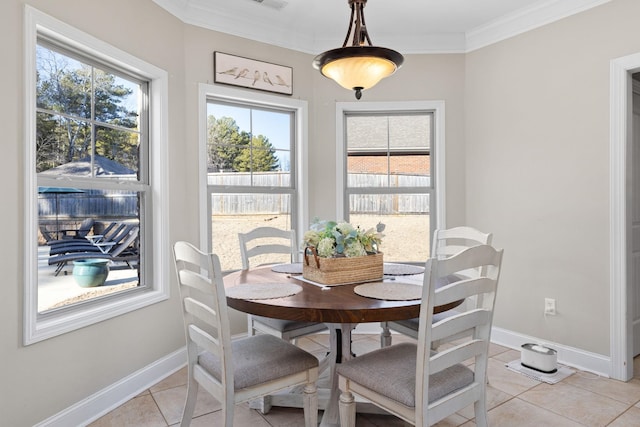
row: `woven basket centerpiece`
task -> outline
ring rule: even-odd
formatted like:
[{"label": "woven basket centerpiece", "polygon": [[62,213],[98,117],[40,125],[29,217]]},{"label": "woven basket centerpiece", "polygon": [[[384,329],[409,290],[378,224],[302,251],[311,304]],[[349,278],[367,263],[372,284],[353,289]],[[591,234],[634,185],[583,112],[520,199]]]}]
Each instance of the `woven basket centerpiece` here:
[{"label": "woven basket centerpiece", "polygon": [[383,252],[357,257],[338,257],[326,258],[318,257],[315,248],[309,246],[305,251],[303,266],[303,277],[308,280],[329,285],[353,283],[357,283],[380,280],[383,276]]},{"label": "woven basket centerpiece", "polygon": [[355,283],[380,280],[383,276],[383,253],[378,251],[378,246],[381,242],[383,225],[379,223],[376,228],[365,231],[348,223],[338,223],[334,221],[322,221],[316,220],[305,234],[303,243],[304,247],[303,277],[308,280],[328,285]]}]

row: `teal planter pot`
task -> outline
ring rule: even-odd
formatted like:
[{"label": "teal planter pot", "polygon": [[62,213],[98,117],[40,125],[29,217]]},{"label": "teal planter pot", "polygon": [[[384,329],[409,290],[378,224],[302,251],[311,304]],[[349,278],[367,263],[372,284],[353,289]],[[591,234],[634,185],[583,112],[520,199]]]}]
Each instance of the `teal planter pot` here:
[{"label": "teal planter pot", "polygon": [[92,287],[101,286],[104,284],[109,273],[109,269],[108,264],[109,260],[105,259],[85,259],[83,260],[78,260],[74,261],[74,265],[72,273],[75,280],[80,287]]}]

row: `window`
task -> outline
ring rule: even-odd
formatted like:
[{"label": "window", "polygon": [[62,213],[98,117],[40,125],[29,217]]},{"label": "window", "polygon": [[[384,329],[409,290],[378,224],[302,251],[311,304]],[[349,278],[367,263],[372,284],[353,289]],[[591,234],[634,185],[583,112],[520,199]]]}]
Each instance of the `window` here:
[{"label": "window", "polygon": [[[438,220],[436,213],[437,200],[436,183],[441,184],[434,174],[441,164],[434,161],[438,152],[438,146],[435,129],[438,115],[443,113],[443,107],[438,103],[340,103],[338,107],[338,140],[342,149],[339,155],[338,168],[343,170],[341,192],[338,203],[339,215],[353,224],[367,229],[381,222],[386,225],[382,248],[386,261],[411,262],[422,262],[429,257],[431,237]],[[410,246],[405,242],[413,242]]]},{"label": "window", "polygon": [[[166,73],[131,56],[32,9],[27,7],[26,68],[33,79],[26,84],[27,107],[26,120],[26,178],[28,193],[26,210],[32,220],[28,222],[25,264],[25,343],[31,343],[121,314],[167,298],[166,269],[157,261],[168,258],[168,247],[162,223],[165,185],[159,173],[166,161],[165,131],[158,121],[166,94]],[[109,261],[97,274],[91,273],[89,265],[97,258]]]},{"label": "window", "polygon": [[[304,218],[305,202],[301,203],[304,185],[299,172],[303,160],[306,120],[306,103],[263,94],[252,94],[251,98],[245,98],[244,92],[231,89],[202,85],[201,92],[204,107],[206,135],[201,144],[206,162],[202,174],[206,176],[206,211],[203,229],[209,230],[206,243],[220,258],[224,271],[242,268],[237,234],[263,225],[288,230],[299,230]],[[277,259],[271,258],[262,262],[290,262],[287,256]]]}]

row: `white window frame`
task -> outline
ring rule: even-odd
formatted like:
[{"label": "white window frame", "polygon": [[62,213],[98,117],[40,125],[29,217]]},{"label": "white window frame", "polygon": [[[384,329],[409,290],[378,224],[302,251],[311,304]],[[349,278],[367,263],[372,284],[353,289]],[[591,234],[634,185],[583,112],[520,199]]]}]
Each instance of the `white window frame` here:
[{"label": "white window frame", "polygon": [[345,113],[384,113],[433,111],[433,146],[431,152],[435,154],[432,165],[435,193],[436,208],[435,217],[435,228],[442,229],[446,228],[445,171],[445,101],[434,100],[436,101],[409,101],[387,102],[336,102],[336,169],[337,173],[336,186],[336,218],[343,218],[347,208],[346,193],[347,180],[346,162]]},{"label": "white window frame", "polygon": [[236,103],[245,103],[268,108],[281,108],[295,111],[295,172],[294,176],[297,193],[297,198],[293,198],[292,202],[297,199],[296,234],[300,236],[301,231],[308,229],[308,177],[306,172],[308,168],[308,105],[306,101],[225,87],[201,83],[199,87],[199,144],[200,162],[199,166],[200,210],[200,241],[201,247],[211,250],[211,224],[210,199],[207,181],[207,100],[212,99]]},{"label": "white window frame", "polygon": [[[168,152],[167,148],[168,72],[154,66],[29,6],[25,6],[24,20],[25,78],[24,118],[25,172],[25,211],[24,304],[23,343],[27,345],[103,321],[147,306],[169,298],[170,259],[169,255],[167,178]],[[36,48],[38,35],[44,35],[89,56],[100,59],[148,79],[150,83],[149,94],[150,101],[149,108],[149,177],[152,212],[146,214],[143,248],[153,248],[150,254],[141,253],[144,269],[145,286],[107,298],[76,305],[52,313],[40,314],[37,307],[38,290],[37,223],[38,219],[37,200],[37,180],[35,168],[36,102]]]}]

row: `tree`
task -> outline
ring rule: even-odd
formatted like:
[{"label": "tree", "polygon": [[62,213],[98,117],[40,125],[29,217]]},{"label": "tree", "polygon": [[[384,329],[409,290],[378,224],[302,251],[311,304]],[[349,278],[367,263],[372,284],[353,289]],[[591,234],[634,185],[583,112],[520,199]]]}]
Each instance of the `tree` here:
[{"label": "tree", "polygon": [[271,171],[279,169],[279,161],[275,154],[275,150],[267,138],[262,135],[258,135],[252,139],[250,146],[244,148],[238,156],[234,160],[234,170],[241,172],[248,172]]},{"label": "tree", "polygon": [[[98,153],[133,169],[137,169],[139,140],[137,132],[137,112],[129,110],[125,105],[125,100],[133,93],[132,89],[126,86],[123,79],[89,64],[83,63],[53,50],[39,45],[37,51],[37,109],[36,128],[37,172],[42,171]],[[104,123],[105,126],[96,125],[94,121]]]},{"label": "tree", "polygon": [[233,118],[227,117],[216,118],[211,114],[208,118],[208,170],[214,172],[226,171],[245,172],[271,171],[279,169],[280,164],[272,145],[265,136],[259,135],[251,138],[249,132],[241,131]]},{"label": "tree", "polygon": [[243,131],[241,132],[235,121],[229,117],[223,117],[217,120],[212,114],[208,118],[208,169],[213,172],[228,171],[234,170],[233,165],[234,159],[238,156],[241,151],[243,146],[247,145],[249,141],[249,135]]}]

